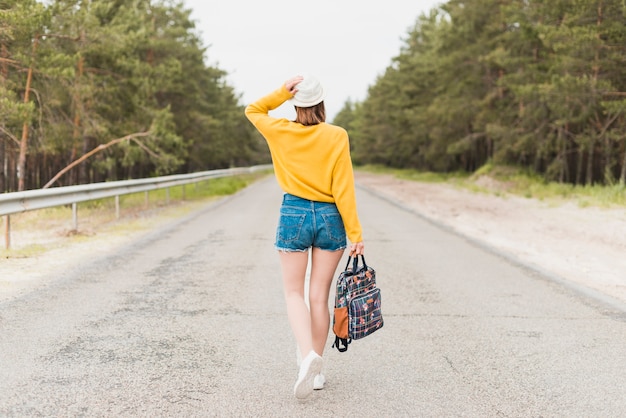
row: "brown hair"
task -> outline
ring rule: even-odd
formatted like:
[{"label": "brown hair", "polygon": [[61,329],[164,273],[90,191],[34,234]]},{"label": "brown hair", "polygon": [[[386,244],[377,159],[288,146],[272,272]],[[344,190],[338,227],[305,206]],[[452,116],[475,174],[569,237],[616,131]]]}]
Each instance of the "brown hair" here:
[{"label": "brown hair", "polygon": [[310,107],[295,107],[296,111],[296,118],[295,122],[299,123],[305,126],[310,126],[325,122],[326,116],[324,103],[323,101],[318,104],[314,106]]}]

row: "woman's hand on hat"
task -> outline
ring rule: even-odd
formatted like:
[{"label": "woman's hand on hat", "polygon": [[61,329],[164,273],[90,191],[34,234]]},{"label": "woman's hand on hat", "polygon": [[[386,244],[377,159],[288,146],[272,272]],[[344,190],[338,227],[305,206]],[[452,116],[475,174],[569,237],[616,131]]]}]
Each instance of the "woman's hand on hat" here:
[{"label": "woman's hand on hat", "polygon": [[362,242],[358,242],[356,243],[352,243],[350,247],[350,256],[363,255],[364,253],[364,243]]},{"label": "woman's hand on hat", "polygon": [[296,76],[289,79],[285,82],[285,86],[287,90],[288,90],[290,94],[295,95],[298,91],[296,87],[304,78],[301,76]]}]

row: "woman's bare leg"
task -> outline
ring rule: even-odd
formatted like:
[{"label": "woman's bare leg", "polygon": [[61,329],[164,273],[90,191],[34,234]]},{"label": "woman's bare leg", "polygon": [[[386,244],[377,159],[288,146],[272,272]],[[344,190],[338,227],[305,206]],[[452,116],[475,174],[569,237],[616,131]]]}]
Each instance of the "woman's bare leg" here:
[{"label": "woman's bare leg", "polygon": [[343,250],[333,251],[328,251],[317,248],[313,248],[312,253],[310,282],[309,293],[310,317],[310,327],[312,338],[312,349],[321,356],[323,354],[328,336],[330,323],[329,304],[328,306],[330,288],[339,262],[344,252]]},{"label": "woman's bare leg", "polygon": [[308,252],[287,252],[279,251],[281,264],[284,290],[289,322],[293,333],[303,358],[313,349],[311,330],[311,316],[304,299],[304,285],[309,253]]}]

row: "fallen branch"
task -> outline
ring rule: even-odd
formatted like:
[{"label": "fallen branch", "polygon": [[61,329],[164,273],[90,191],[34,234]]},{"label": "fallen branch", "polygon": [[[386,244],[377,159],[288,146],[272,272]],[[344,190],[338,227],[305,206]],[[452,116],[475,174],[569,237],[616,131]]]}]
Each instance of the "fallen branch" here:
[{"label": "fallen branch", "polygon": [[109,147],[127,140],[135,140],[136,138],[149,136],[153,134],[149,132],[141,132],[132,134],[119,138],[113,140],[105,144],[98,145],[97,147],[80,157],[58,172],[47,184],[43,186],[43,189],[49,188],[53,184],[63,175],[74,167],[78,165],[87,159],[95,154],[108,148]]},{"label": "fallen branch", "polygon": [[7,130],[4,127],[0,126],[0,132],[4,133],[8,138],[12,140],[19,146],[20,142],[18,138],[12,134]]}]

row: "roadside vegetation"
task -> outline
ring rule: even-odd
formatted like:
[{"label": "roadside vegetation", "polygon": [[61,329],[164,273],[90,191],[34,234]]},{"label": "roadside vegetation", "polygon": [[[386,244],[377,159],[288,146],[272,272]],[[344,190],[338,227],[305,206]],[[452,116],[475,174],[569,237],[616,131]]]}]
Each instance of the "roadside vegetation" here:
[{"label": "roadside vegetation", "polygon": [[[448,0],[420,15],[416,6],[416,23],[408,29],[402,49],[370,87],[363,102],[347,102],[332,122],[349,130],[355,163],[440,173],[459,172],[474,174],[487,165],[519,167],[526,174],[562,184],[577,185],[571,189],[579,194],[580,186],[606,185],[612,195],[615,184],[626,184],[626,4],[623,0]],[[267,146],[244,117],[239,95],[226,81],[226,72],[206,62],[220,62],[203,43],[184,3],[172,0],[3,0],[0,9],[0,192],[190,172],[270,162]]]},{"label": "roadside vegetation", "polygon": [[367,165],[357,168],[367,172],[392,175],[400,179],[422,182],[445,184],[481,193],[488,193],[501,196],[512,195],[554,202],[571,201],[582,207],[590,206],[601,207],[626,207],[626,186],[617,183],[608,185],[576,185],[547,180],[543,177],[530,171],[511,166],[495,166],[491,164],[487,164],[471,174],[462,171],[451,173],[439,173],[409,169],[394,169],[378,165]]},{"label": "roadside vegetation", "polygon": [[[347,102],[335,119],[336,123],[347,128],[350,135],[355,163],[442,173],[455,172],[475,173],[486,165],[520,167],[521,173],[540,177],[553,187],[552,182],[575,185],[605,185],[615,192],[614,184],[626,184],[626,27],[626,3],[622,0],[541,1],[537,0],[449,0],[419,17],[405,38],[404,47],[370,88],[363,102]],[[562,193],[595,194],[592,188],[563,186]]]},{"label": "roadside vegetation", "polygon": [[270,160],[266,145],[244,116],[238,93],[226,82],[226,72],[208,62],[219,61],[219,57],[210,56],[190,17],[191,11],[181,1],[163,0],[47,0],[2,0],[0,4],[0,193],[60,186],[176,174],[259,164]]},{"label": "roadside vegetation", "polygon": [[169,193],[164,189],[149,192],[147,199],[145,193],[138,193],[120,196],[120,218],[116,219],[114,198],[94,200],[78,204],[78,230],[73,229],[71,207],[56,207],[11,215],[12,246],[8,251],[3,244],[0,250],[0,263],[2,258],[15,258],[34,257],[47,251],[79,241],[85,241],[95,235],[107,234],[118,235],[128,235],[149,230],[157,225],[188,214],[218,199],[235,193],[267,175],[270,171],[251,174],[213,179],[190,185],[171,187]]},{"label": "roadside vegetation", "polygon": [[[571,199],[581,206],[626,206],[626,3],[622,0],[448,0],[419,17],[407,32],[403,48],[371,86],[363,102],[347,102],[332,122],[346,128],[350,135],[354,165],[416,181],[441,182],[482,192],[542,199]],[[225,71],[207,62],[219,62],[202,43],[189,9],[175,0],[5,0],[0,2],[0,193],[269,163],[268,146],[245,118],[239,94],[227,82]],[[148,218],[147,214],[189,208],[196,202],[239,190],[247,180],[233,179],[211,180],[204,186],[171,189],[168,205],[165,191],[122,198],[122,221],[116,221],[113,200],[79,204],[79,231],[71,231],[71,209],[59,208],[11,216],[16,245],[21,232],[30,228],[80,239],[101,227],[131,228],[124,220]],[[30,248],[36,252],[49,245],[42,239]]]}]

